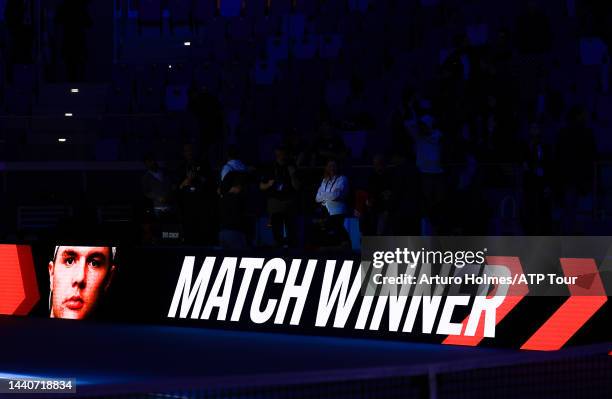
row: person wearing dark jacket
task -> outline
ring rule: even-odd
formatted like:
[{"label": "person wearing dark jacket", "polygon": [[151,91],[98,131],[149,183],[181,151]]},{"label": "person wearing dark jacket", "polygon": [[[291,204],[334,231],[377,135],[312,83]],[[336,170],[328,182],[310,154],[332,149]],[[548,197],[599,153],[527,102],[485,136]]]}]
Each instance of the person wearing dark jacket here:
[{"label": "person wearing dark jacket", "polygon": [[183,149],[183,161],[178,169],[178,197],[185,239],[186,243],[195,244],[200,243],[211,244],[216,241],[215,217],[217,205],[216,186],[212,172],[207,164],[198,157],[192,144],[186,144]]},{"label": "person wearing dark jacket", "polygon": [[85,69],[88,55],[87,48],[87,30],[92,26],[93,21],[89,13],[89,1],[85,0],[64,0],[58,7],[56,14],[56,23],[62,30],[62,43],[61,48],[62,54],[66,68],[68,80],[72,82],[84,81],[85,76]]},{"label": "person wearing dark jacket", "polygon": [[275,150],[275,161],[263,176],[259,186],[261,191],[265,193],[267,197],[267,209],[269,216],[274,238],[278,246],[291,246],[295,245],[297,236],[295,216],[297,196],[297,191],[300,187],[300,183],[297,176],[297,168],[291,161],[288,156],[287,151],[284,147],[280,147]]},{"label": "person wearing dark jacket", "polygon": [[228,189],[221,194],[219,210],[220,225],[219,240],[220,246],[225,249],[244,249],[248,247],[247,232],[248,228],[247,221],[247,216],[248,200],[245,191],[245,179],[244,175],[235,172],[231,172],[223,179],[228,181]]},{"label": "person wearing dark jacket", "polygon": [[587,126],[587,114],[584,108],[575,105],[568,113],[566,126],[560,133],[557,145],[556,162],[556,170],[558,174],[558,189],[563,207],[562,224],[562,233],[567,234],[576,234],[575,227],[576,214],[579,198],[592,195],[594,180],[594,165],[597,153],[593,130]]},{"label": "person wearing dark jacket", "polygon": [[524,209],[524,218],[523,223],[525,231],[528,235],[546,235],[551,234],[552,220],[552,213],[551,192],[550,185],[551,181],[550,170],[552,158],[549,150],[542,140],[540,127],[536,124],[532,124],[529,133],[529,140],[524,149],[523,161]]},{"label": "person wearing dark jacket", "polygon": [[5,7],[4,14],[9,40],[9,60],[10,64],[27,64],[32,62],[32,50],[34,37],[33,20],[33,0],[8,0]]},{"label": "person wearing dark jacket", "polygon": [[367,192],[368,196],[365,205],[365,212],[360,218],[360,228],[363,235],[385,235],[390,233],[390,210],[392,201],[393,185],[393,181],[392,176],[386,166],[384,158],[381,154],[374,157],[373,164],[374,170],[368,180]]}]

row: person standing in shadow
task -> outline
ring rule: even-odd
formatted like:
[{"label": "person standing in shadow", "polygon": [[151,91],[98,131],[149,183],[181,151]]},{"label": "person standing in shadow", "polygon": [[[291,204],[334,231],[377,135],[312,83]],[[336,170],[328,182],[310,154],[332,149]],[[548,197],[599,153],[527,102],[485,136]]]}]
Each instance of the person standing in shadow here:
[{"label": "person standing in shadow", "polygon": [[63,0],[57,8],[55,19],[56,26],[60,28],[62,33],[61,46],[61,52],[66,67],[67,79],[71,82],[77,82],[85,80],[86,64],[88,55],[87,46],[87,30],[92,26],[93,22],[89,12],[89,0]]}]

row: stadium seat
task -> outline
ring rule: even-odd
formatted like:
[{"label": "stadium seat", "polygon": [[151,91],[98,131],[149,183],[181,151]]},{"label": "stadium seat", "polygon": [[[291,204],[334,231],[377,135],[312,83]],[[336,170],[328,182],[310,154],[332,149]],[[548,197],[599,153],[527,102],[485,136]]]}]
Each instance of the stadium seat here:
[{"label": "stadium seat", "polygon": [[320,39],[318,35],[311,34],[295,40],[294,44],[292,48],[292,52],[296,59],[311,59],[316,56],[317,52],[318,52]]},{"label": "stadium seat", "polygon": [[244,98],[243,93],[237,86],[233,85],[228,85],[223,87],[220,93],[219,98],[220,102],[223,104],[224,108],[239,108],[242,104]]},{"label": "stadium seat", "polygon": [[347,12],[347,1],[329,0],[322,0],[320,4],[319,11],[319,15],[328,15],[337,19],[341,15],[345,15]]},{"label": "stadium seat", "polygon": [[320,12],[314,19],[315,33],[333,33],[338,31],[338,27],[340,18],[338,15],[329,14],[324,12]]},{"label": "stadium seat", "polygon": [[192,16],[195,26],[203,25],[212,19],[216,15],[217,7],[216,0],[198,0],[193,2],[193,7]]},{"label": "stadium seat", "polygon": [[266,11],[267,5],[267,0],[246,0],[245,9],[245,15],[252,17],[259,17],[264,15]]},{"label": "stadium seat", "polygon": [[270,85],[274,82],[276,75],[276,68],[275,64],[268,61],[260,61],[262,60],[256,62],[254,73],[254,80],[256,84],[261,85]]},{"label": "stadium seat", "polygon": [[140,25],[152,25],[161,27],[162,19],[162,0],[139,0],[138,5],[138,20]]},{"label": "stadium seat", "polygon": [[194,80],[195,84],[198,88],[207,87],[208,90],[212,92],[216,92],[219,90],[221,83],[221,72],[219,66],[210,62],[206,62],[198,65],[194,68]]},{"label": "stadium seat", "polygon": [[113,114],[123,114],[130,113],[133,108],[133,87],[130,82],[115,81],[108,88],[106,104],[107,112]]},{"label": "stadium seat", "polygon": [[350,85],[348,80],[337,80],[333,81],[328,81],[326,85],[326,93],[325,97],[327,105],[332,106],[344,105],[347,99],[350,94]]},{"label": "stadium seat", "polygon": [[[606,156],[612,153],[612,138],[609,131],[611,124],[610,122],[607,122],[605,126],[601,127],[597,127],[594,129],[594,133],[597,152],[601,156]],[[612,181],[610,179],[612,176],[601,176],[599,181]]]},{"label": "stadium seat", "polygon": [[269,15],[274,16],[282,16],[287,14],[291,12],[292,8],[292,0],[270,0],[269,11],[268,10]]},{"label": "stadium seat", "polygon": [[294,11],[298,13],[301,13],[307,16],[314,16],[319,14],[320,0],[297,0],[293,3],[295,4]]},{"label": "stadium seat", "polygon": [[167,64],[155,63],[153,64],[141,66],[137,68],[137,82],[139,86],[146,86],[159,88],[164,86],[166,84],[167,76],[168,71],[172,68],[172,64]]},{"label": "stadium seat", "polygon": [[589,37],[587,38],[582,38],[580,41],[580,54],[582,65],[587,66],[600,65],[608,61],[609,56],[608,49],[606,45],[603,40],[597,37]]},{"label": "stadium seat", "polygon": [[188,85],[173,84],[166,87],[166,97],[165,102],[166,106],[166,110],[171,112],[186,111],[188,104]]},{"label": "stadium seat", "polygon": [[182,25],[189,25],[191,17],[192,8],[192,4],[191,0],[168,0],[168,8],[169,10],[171,23],[175,26]]},{"label": "stadium seat", "polygon": [[334,58],[338,57],[340,50],[342,46],[342,40],[340,35],[325,34],[320,37],[320,57],[324,59],[329,58]]},{"label": "stadium seat", "polygon": [[249,81],[249,73],[248,66],[241,64],[237,62],[230,62],[223,65],[222,73],[223,85],[226,86],[231,86],[236,88],[241,91],[245,91],[248,85]]},{"label": "stadium seat", "polygon": [[604,122],[612,125],[612,97],[608,95],[604,96],[597,96],[597,100],[595,112],[596,119],[599,123]]},{"label": "stadium seat", "polygon": [[224,17],[236,17],[241,15],[242,9],[242,0],[220,0],[220,15]]},{"label": "stadium seat", "polygon": [[348,0],[348,7],[350,11],[355,12],[365,12],[368,8],[370,1],[371,0]]},{"label": "stadium seat", "polygon": [[289,39],[285,36],[276,36],[268,38],[267,43],[267,55],[269,60],[273,62],[275,61],[288,59],[289,53]]},{"label": "stadium seat", "polygon": [[350,61],[345,59],[340,60],[336,60],[329,62],[327,70],[327,75],[328,79],[333,80],[346,80],[350,78],[352,74],[354,68]]},{"label": "stadium seat", "polygon": [[230,44],[227,39],[223,38],[224,39],[218,39],[213,41],[211,51],[212,58],[215,62],[220,63],[224,63],[230,60],[231,55],[230,48]]},{"label": "stadium seat", "polygon": [[162,111],[162,88],[157,86],[149,86],[145,85],[139,87],[137,95],[137,111],[141,113],[158,113]]},{"label": "stadium seat", "polygon": [[254,31],[254,26],[253,19],[249,17],[240,17],[238,18],[234,18],[230,20],[227,27],[227,31],[229,38],[233,41],[247,40],[252,39]]},{"label": "stadium seat", "polygon": [[33,92],[26,89],[25,90],[17,86],[11,86],[5,89],[5,104],[6,112],[11,115],[23,116],[31,114],[33,102]]},{"label": "stadium seat", "polygon": [[477,24],[475,25],[471,25],[467,27],[467,36],[471,45],[474,46],[481,46],[486,44],[488,40],[488,24]]},{"label": "stadium seat", "polygon": [[115,161],[119,160],[119,152],[120,140],[116,138],[104,138],[96,140],[94,148],[96,161]]},{"label": "stadium seat", "polygon": [[191,84],[192,80],[192,64],[177,63],[173,63],[167,71],[167,79],[169,84],[182,84],[187,85]]},{"label": "stadium seat", "polygon": [[254,33],[257,40],[262,40],[266,41],[267,37],[281,33],[281,21],[280,17],[268,16],[260,16],[256,17],[254,27]]},{"label": "stadium seat", "polygon": [[420,0],[421,5],[424,7],[433,7],[438,5],[439,4],[439,0]]},{"label": "stadium seat", "polygon": [[30,64],[17,64],[13,66],[12,75],[12,82],[10,82],[13,86],[18,87],[25,92],[26,91],[32,92],[36,88],[37,82],[37,72],[35,66]]},{"label": "stadium seat", "polygon": [[245,65],[253,65],[258,55],[258,50],[257,45],[254,41],[250,40],[242,40],[238,41],[232,41],[232,45],[230,49],[230,59],[237,62],[241,63]]},{"label": "stadium seat", "polygon": [[299,39],[303,37],[305,30],[305,26],[306,20],[304,14],[287,14],[282,17],[282,26],[281,28],[283,33],[288,35],[290,39]]},{"label": "stadium seat", "polygon": [[114,64],[112,68],[112,82],[115,84],[119,84],[127,86],[133,85],[134,78],[135,74],[133,69],[125,63],[119,64]]},{"label": "stadium seat", "polygon": [[205,28],[205,36],[208,46],[212,47],[219,41],[226,39],[228,31],[227,30],[228,27],[227,20],[220,18],[216,18],[209,21]]}]

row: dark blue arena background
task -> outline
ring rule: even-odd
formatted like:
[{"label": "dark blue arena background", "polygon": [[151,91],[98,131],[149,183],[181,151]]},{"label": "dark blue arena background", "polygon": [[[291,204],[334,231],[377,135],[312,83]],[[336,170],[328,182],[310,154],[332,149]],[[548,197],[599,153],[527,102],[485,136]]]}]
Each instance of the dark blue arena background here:
[{"label": "dark blue arena background", "polygon": [[[540,351],[518,349],[572,297],[526,297],[498,325],[496,337],[471,346],[441,345],[444,336],[416,333],[389,334],[386,317],[379,331],[314,326],[316,302],[307,305],[299,325],[167,318],[185,255],[197,256],[199,269],[205,256],[278,259],[360,259],[363,236],[612,236],[612,93],[611,89],[612,1],[603,0],[0,0],[0,397],[244,398],[612,398],[611,305],[607,296],[575,333],[562,343],[560,350]],[[84,274],[61,304],[55,271],[77,263],[85,253],[87,274],[101,276],[90,314]],[[9,379],[76,378],[76,393],[12,393],[1,390]],[[316,301],[323,279],[318,273],[310,290]],[[90,320],[61,320],[61,315],[81,313]],[[278,299],[282,284],[265,293]],[[452,319],[460,323],[467,310]]]}]

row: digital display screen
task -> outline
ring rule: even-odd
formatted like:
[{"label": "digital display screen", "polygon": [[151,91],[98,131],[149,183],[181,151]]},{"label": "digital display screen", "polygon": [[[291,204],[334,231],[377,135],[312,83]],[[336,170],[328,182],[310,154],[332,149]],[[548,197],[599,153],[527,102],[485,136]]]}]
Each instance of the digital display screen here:
[{"label": "digital display screen", "polygon": [[599,327],[610,321],[610,307],[606,291],[610,286],[607,238],[603,237],[561,240],[552,237],[494,238],[487,237],[439,238],[436,245],[420,237],[391,237],[366,240],[361,254],[327,253],[244,251],[236,252],[184,247],[147,247],[63,242],[44,245],[1,245],[0,250],[2,314],[63,319],[227,329],[399,340],[473,346],[479,345],[542,350],[559,349],[564,346],[610,340],[608,329]]}]

